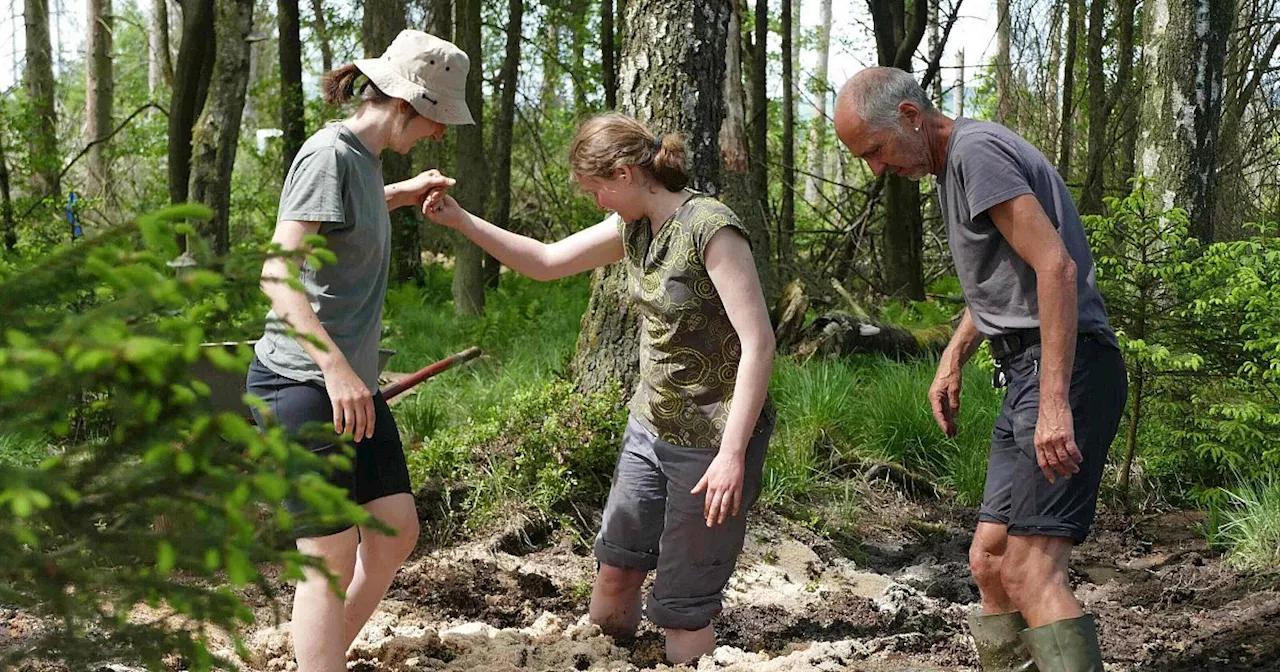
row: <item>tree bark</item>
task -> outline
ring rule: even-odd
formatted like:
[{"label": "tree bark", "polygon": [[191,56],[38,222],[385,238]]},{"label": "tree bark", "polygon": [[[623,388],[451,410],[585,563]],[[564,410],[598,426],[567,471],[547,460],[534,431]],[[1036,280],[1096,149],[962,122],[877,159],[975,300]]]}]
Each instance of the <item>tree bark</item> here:
[{"label": "tree bark", "polygon": [[792,0],[781,0],[780,20],[782,75],[782,127],[781,210],[778,223],[778,265],[785,273],[794,264],[795,256],[794,238],[795,234],[795,132],[795,87],[793,67],[794,60],[793,47],[793,13]]},{"label": "tree bark", "polygon": [[209,242],[215,255],[224,256],[230,252],[229,217],[232,169],[234,165],[247,88],[250,44],[247,40],[253,25],[254,0],[218,0],[215,36],[217,44],[213,78],[211,82],[210,97],[194,132],[190,199],[207,205],[214,215],[202,228],[201,233]]},{"label": "tree bark", "polygon": [[148,80],[149,92],[154,99],[162,86],[173,86],[173,66],[170,51],[170,36],[168,4],[167,0],[153,0],[152,5],[151,23],[149,33],[149,57]]},{"label": "tree bark", "polygon": [[[415,208],[403,207],[391,212],[392,238],[392,255],[389,278],[393,283],[416,278],[421,268],[421,244],[419,232],[420,222]],[[395,38],[406,26],[406,8],[403,0],[366,0],[362,25],[362,40],[366,56],[371,58],[380,56]],[[411,158],[388,150],[382,157],[384,182],[388,184],[408,179],[412,174]]]},{"label": "tree bark", "polygon": [[[720,177],[719,133],[724,119],[723,93],[728,25],[732,11],[728,0],[630,0],[626,7],[619,78],[619,108],[650,126],[656,133],[681,132],[690,151],[691,187],[715,193]],[[627,394],[634,390],[638,365],[638,320],[625,291],[625,270],[620,263],[594,271],[591,295],[571,369],[580,388],[589,393],[619,381]]]},{"label": "tree bark", "polygon": [[[522,26],[524,7],[523,0],[509,0],[506,52],[505,62],[499,77],[501,88],[501,95],[492,153],[497,162],[493,195],[495,200],[493,221],[499,228],[510,229],[511,191],[511,156],[517,92],[521,55]],[[486,265],[487,285],[492,289],[497,283],[500,264],[490,256],[485,261],[492,264],[493,272],[489,271],[490,266]]]},{"label": "tree bark", "polygon": [[615,37],[613,0],[600,0],[601,20],[601,40],[602,78],[605,97],[605,108],[611,110],[617,107],[617,71],[615,57]]},{"label": "tree bark", "polygon": [[[829,85],[828,78],[832,21],[832,0],[821,0],[818,39],[818,52],[815,73],[810,89],[815,102],[815,116],[810,128],[809,139],[808,170],[810,174],[806,181],[805,200],[813,207],[822,207],[821,198],[824,186],[825,152],[827,124],[827,101]],[[931,0],[935,18],[938,0]],[[936,87],[939,106],[941,87],[939,83]]]},{"label": "tree bark", "polygon": [[1080,214],[1103,214],[1103,202],[1104,170],[1107,147],[1107,133],[1110,117],[1110,111],[1105,83],[1103,44],[1105,16],[1105,3],[1101,0],[1090,0],[1089,21],[1086,49],[1088,93],[1088,123],[1086,173],[1080,200]]},{"label": "tree bark", "polygon": [[88,57],[86,72],[86,140],[91,143],[88,155],[87,192],[93,196],[105,196],[110,183],[106,142],[97,142],[112,130],[112,112],[114,97],[113,57],[112,52],[114,19],[111,0],[88,0],[88,17],[89,27],[86,46]]},{"label": "tree bark", "polygon": [[[883,252],[885,292],[891,296],[920,300],[925,300],[923,270],[923,220],[920,204],[920,190],[918,184],[900,176],[886,176]],[[912,58],[924,36],[928,17],[927,0],[912,0],[910,6],[903,0],[870,0],[879,64],[911,72]]]},{"label": "tree bark", "polygon": [[996,122],[1002,124],[1008,124],[1013,120],[1014,101],[1013,78],[1011,60],[1011,27],[1010,0],[997,0],[997,53],[995,66],[997,95]]},{"label": "tree bark", "polygon": [[1117,84],[1111,104],[1120,106],[1118,118],[1120,154],[1117,181],[1123,192],[1127,194],[1129,190],[1129,183],[1136,171],[1136,147],[1139,134],[1138,116],[1141,103],[1139,74],[1135,67],[1135,48],[1136,0],[1121,0],[1118,8],[1119,38]]},{"label": "tree bark", "polygon": [[214,0],[186,0],[183,5],[183,37],[179,50],[169,111],[168,173],[171,204],[187,202],[191,170],[192,136],[195,123],[203,109],[207,90],[206,72],[211,78],[212,66],[207,64],[215,59],[214,41],[208,38],[214,33]]},{"label": "tree bark", "polygon": [[1252,234],[1244,226],[1244,222],[1266,220],[1264,205],[1251,187],[1248,173],[1257,173],[1261,168],[1248,164],[1254,152],[1250,147],[1254,129],[1267,123],[1268,114],[1250,114],[1251,109],[1274,109],[1275,105],[1268,105],[1265,92],[1260,101],[1257,95],[1265,79],[1274,69],[1275,58],[1280,49],[1280,25],[1274,16],[1279,8],[1275,2],[1257,2],[1237,16],[1242,28],[1233,31],[1229,44],[1222,117],[1218,146],[1219,165],[1214,232],[1214,240],[1239,240]]},{"label": "tree bark", "polygon": [[[542,60],[542,78],[540,94],[541,105],[546,110],[559,109],[563,104],[561,89],[563,73],[559,62],[561,36],[560,31],[563,21],[563,12],[558,11],[558,5],[552,4],[547,7],[544,17],[545,48]],[[458,0],[459,4],[465,0]]]},{"label": "tree bark", "polygon": [[1049,135],[1055,144],[1060,131],[1060,102],[1061,96],[1060,81],[1062,61],[1062,38],[1063,4],[1064,0],[1053,0],[1050,19],[1049,38],[1049,54],[1044,98],[1048,108],[1050,117],[1048,121]]},{"label": "tree bark", "polygon": [[[940,8],[940,0],[929,0],[928,51],[929,62],[940,61],[940,51],[943,47],[941,39]],[[942,91],[941,76],[933,78],[929,91],[930,97],[936,107],[941,108],[942,104]]]},{"label": "tree bark", "polygon": [[752,191],[752,178],[746,132],[745,97],[742,62],[742,15],[745,10],[742,0],[731,0],[732,13],[727,34],[725,82],[725,116],[719,136],[722,159],[722,200],[737,213],[752,236],[750,241],[754,254],[757,269],[767,301],[775,294],[776,284],[773,271],[767,220],[760,201]]},{"label": "tree bark", "polygon": [[1233,23],[1235,0],[1198,0],[1194,4],[1166,0],[1146,0],[1144,26],[1147,31],[1145,53],[1147,78],[1144,97],[1143,128],[1139,153],[1142,173],[1150,179],[1166,207],[1179,206],[1188,212],[1191,233],[1203,243],[1213,242],[1213,217],[1217,192],[1218,138],[1222,116],[1224,71],[1227,41]]},{"label": "tree bark", "polygon": [[965,106],[965,61],[963,48],[957,52],[957,61],[958,75],[955,94],[956,100],[956,116],[960,117],[964,116]]},{"label": "tree bark", "polygon": [[33,171],[32,196],[37,199],[51,198],[56,202],[61,200],[60,178],[61,160],[57,139],[56,91],[52,63],[52,47],[49,30],[49,13],[47,0],[24,0],[24,10],[26,67],[24,81],[28,102],[34,114],[36,124],[27,132],[29,160]]},{"label": "tree bark", "polygon": [[326,18],[323,0],[311,0],[311,6],[316,36],[322,59],[322,72],[328,72],[333,70],[333,51]]},{"label": "tree bark", "polygon": [[754,12],[754,32],[752,66],[750,73],[750,100],[751,118],[748,124],[750,143],[750,166],[752,191],[759,203],[758,208],[764,217],[764,226],[769,227],[770,209],[768,171],[768,135],[769,125],[767,83],[768,57],[768,33],[769,17],[768,0],[756,0]]},{"label": "tree bark", "polygon": [[[8,165],[8,158],[5,143],[0,139],[0,237],[3,241],[4,249],[8,251],[13,251],[17,244],[17,232],[10,186],[10,175]],[[0,117],[5,112],[0,107]]]},{"label": "tree bark", "polygon": [[[467,52],[471,63],[466,85],[466,101],[477,124],[457,127],[457,196],[461,204],[472,212],[486,213],[489,187],[483,130],[483,65],[481,49],[481,18],[482,0],[457,0],[457,35],[460,48]],[[455,252],[455,265],[452,289],[456,315],[476,315],[484,313],[485,297],[484,253],[478,246],[458,236]]]},{"label": "tree bark", "polygon": [[1070,181],[1071,160],[1074,141],[1074,118],[1075,72],[1077,57],[1077,38],[1081,21],[1081,4],[1084,0],[1069,0],[1068,9],[1067,39],[1062,94],[1058,170],[1064,181]]},{"label": "tree bark", "polygon": [[[283,152],[282,163],[283,174],[287,175],[296,156],[307,136],[302,78],[302,48],[300,38],[300,16],[298,0],[277,0],[279,43],[279,61],[281,84],[280,127],[283,132],[282,141]],[[370,13],[376,3],[370,3],[366,7],[366,25]]]}]

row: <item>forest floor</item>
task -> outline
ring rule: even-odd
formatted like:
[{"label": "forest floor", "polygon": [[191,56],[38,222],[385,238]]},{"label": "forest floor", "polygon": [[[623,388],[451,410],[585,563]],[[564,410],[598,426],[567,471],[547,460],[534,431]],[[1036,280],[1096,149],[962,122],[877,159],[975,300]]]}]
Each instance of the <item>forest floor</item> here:
[{"label": "forest floor", "polygon": [[[480,672],[586,670],[678,670],[756,672],[832,670],[951,672],[976,670],[976,659],[963,622],[978,598],[965,561],[975,512],[937,501],[913,502],[886,488],[875,487],[866,513],[852,532],[832,541],[771,512],[754,514],[745,550],[726,594],[725,611],[717,620],[720,648],[694,665],[672,667],[664,664],[661,633],[646,622],[634,642],[616,642],[585,621],[585,612],[595,565],[582,540],[543,525],[515,526],[482,539],[432,549],[429,535],[398,576],[387,597],[350,652],[348,669],[353,672],[452,670]],[[1241,574],[1229,569],[1196,531],[1199,513],[1174,512],[1132,517],[1103,512],[1091,538],[1074,554],[1072,580],[1088,611],[1098,615],[1108,670],[1178,672],[1280,670],[1280,579]],[[274,619],[287,612],[292,588],[281,584],[273,600],[252,591],[247,595],[261,626],[246,638],[251,655],[241,663],[245,672],[296,671],[285,624]],[[0,610],[0,650],[41,626],[13,610]],[[425,528],[439,521],[440,497],[423,490],[418,497]],[[18,665],[19,672],[79,672],[32,662]],[[139,672],[125,660],[85,672]],[[232,655],[229,638],[223,638],[223,655]]]},{"label": "forest floor", "polygon": [[[616,642],[586,622],[585,611],[595,562],[579,543],[544,528],[516,529],[448,548],[421,549],[400,573],[387,598],[350,652],[349,671],[470,670],[481,672],[537,670],[672,670],[776,672],[809,670],[956,671],[976,669],[976,658],[966,634],[965,615],[978,599],[965,561],[975,512],[937,502],[912,502],[883,489],[854,534],[837,541],[821,538],[800,525],[769,513],[755,515],[738,569],[726,593],[725,612],[716,620],[720,645],[714,655],[687,666],[664,665],[661,633],[646,622],[635,642]],[[1231,571],[1197,534],[1198,514],[1177,512],[1133,517],[1104,512],[1091,537],[1073,556],[1072,580],[1088,611],[1097,614],[1109,670],[1178,672],[1280,670],[1280,581]],[[253,633],[247,671],[280,672],[295,669],[284,624]],[[433,506],[420,494],[424,515]]]}]

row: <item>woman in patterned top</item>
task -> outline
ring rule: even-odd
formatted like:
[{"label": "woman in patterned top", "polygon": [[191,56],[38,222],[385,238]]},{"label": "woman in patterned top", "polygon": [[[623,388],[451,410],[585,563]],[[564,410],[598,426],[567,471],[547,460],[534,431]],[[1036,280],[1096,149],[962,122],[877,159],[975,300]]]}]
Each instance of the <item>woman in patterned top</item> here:
[{"label": "woman in patterned top", "polygon": [[641,619],[641,587],[649,571],[657,571],[645,610],[652,623],[665,629],[667,658],[674,663],[692,660],[716,648],[711,619],[721,611],[722,593],[745,541],[745,512],[758,497],[773,414],[766,395],[776,345],[745,229],[731,210],[715,199],[686,189],[685,144],[677,134],[659,138],[636,120],[616,113],[590,119],[579,128],[569,155],[575,180],[611,217],[551,245],[505,231],[465,211],[447,195],[423,209],[434,222],[456,229],[507,266],[537,280],[553,280],[623,260],[628,272],[627,293],[641,311],[640,381],[630,404],[630,418],[595,548],[599,566],[590,605],[590,619],[614,637],[633,637]]}]

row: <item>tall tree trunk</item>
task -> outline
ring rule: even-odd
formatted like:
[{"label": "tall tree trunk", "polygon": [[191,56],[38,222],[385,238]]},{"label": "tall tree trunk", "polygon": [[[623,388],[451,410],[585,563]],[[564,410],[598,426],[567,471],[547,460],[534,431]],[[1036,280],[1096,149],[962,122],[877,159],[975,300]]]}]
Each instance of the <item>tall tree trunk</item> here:
[{"label": "tall tree trunk", "polygon": [[89,194],[95,196],[105,196],[110,183],[109,176],[108,154],[104,142],[97,142],[110,133],[114,95],[114,84],[112,51],[114,18],[112,14],[111,0],[88,0],[88,17],[89,27],[86,46],[88,57],[86,72],[86,141],[93,143],[88,152],[88,174],[87,185]]},{"label": "tall tree trunk", "polygon": [[[929,22],[928,45],[928,57],[930,62],[941,62],[940,50],[944,48],[941,36],[940,9],[940,0],[929,0]],[[935,76],[932,80],[930,90],[930,97],[936,107],[941,108],[943,101],[943,89],[940,76]]]},{"label": "tall tree trunk", "polygon": [[1142,174],[1151,179],[1165,206],[1180,206],[1188,212],[1191,233],[1203,243],[1212,243],[1218,160],[1218,137],[1222,115],[1224,67],[1227,42],[1234,18],[1235,0],[1198,0],[1194,4],[1167,0],[1146,0],[1144,26],[1147,32],[1145,54],[1146,81],[1140,156]]},{"label": "tall tree trunk", "polygon": [[[278,49],[281,84],[280,122],[282,131],[283,163],[283,174],[287,174],[307,135],[302,77],[302,50],[300,38],[300,17],[298,0],[277,0],[279,43]],[[368,24],[368,14],[373,11],[372,2],[366,9],[365,23]],[[371,53],[371,57],[379,56],[380,52]]]},{"label": "tall tree trunk", "polygon": [[997,53],[995,65],[997,97],[996,122],[1007,125],[1012,122],[1014,111],[1014,86],[1011,61],[1011,27],[1010,0],[997,0]]},{"label": "tall tree trunk", "polygon": [[1050,19],[1049,38],[1049,53],[1043,98],[1049,112],[1048,126],[1049,130],[1049,137],[1053,139],[1047,146],[1055,146],[1060,132],[1060,104],[1061,94],[1060,83],[1062,60],[1062,40],[1063,4],[1065,0],[1053,0]]},{"label": "tall tree trunk", "polygon": [[[563,12],[559,11],[556,3],[547,6],[544,17],[545,49],[543,55],[542,79],[540,94],[541,105],[546,110],[559,109],[563,104],[561,89],[563,74],[560,59],[561,28],[563,23]],[[459,4],[464,0],[458,0]]]},{"label": "tall tree trunk", "polygon": [[1075,71],[1077,59],[1077,38],[1081,22],[1081,4],[1084,0],[1068,0],[1067,43],[1065,57],[1062,97],[1058,169],[1063,180],[1069,182],[1071,178],[1070,173],[1074,136]]},{"label": "tall tree trunk", "polygon": [[205,224],[201,232],[208,241],[216,255],[225,256],[230,250],[229,219],[231,182],[247,88],[250,44],[247,40],[253,25],[254,0],[218,0],[215,37],[217,41],[216,56],[209,100],[194,131],[190,199],[207,205],[213,212],[212,219]]},{"label": "tall tree trunk", "polygon": [[55,203],[61,200],[60,178],[61,158],[58,148],[55,81],[52,66],[52,47],[49,30],[49,13],[47,0],[24,0],[24,10],[26,65],[24,80],[28,103],[34,113],[35,126],[27,132],[29,159],[33,171],[32,194],[35,198],[52,198]]},{"label": "tall tree trunk", "polygon": [[1089,21],[1086,50],[1088,78],[1088,133],[1087,140],[1086,173],[1080,200],[1080,214],[1103,214],[1104,167],[1107,150],[1107,133],[1110,116],[1110,111],[1105,83],[1103,48],[1103,40],[1105,17],[1105,2],[1101,0],[1090,0]]},{"label": "tall tree trunk", "polygon": [[171,204],[187,201],[191,169],[192,135],[195,123],[203,109],[208,86],[206,75],[211,77],[215,53],[214,41],[208,38],[214,33],[215,13],[213,0],[186,0],[183,5],[183,36],[179,50],[169,111],[168,173]]},{"label": "tall tree trunk", "polygon": [[752,191],[759,202],[758,208],[764,218],[764,224],[768,228],[771,211],[769,194],[768,165],[768,137],[769,125],[767,85],[769,5],[768,0],[756,0],[754,11],[754,37],[752,47],[752,67],[750,73],[750,101],[751,117],[748,123],[750,143],[750,168]]},{"label": "tall tree trunk", "polygon": [[[468,54],[471,64],[466,85],[467,104],[476,121],[475,125],[458,126],[457,131],[457,196],[462,205],[473,212],[485,213],[489,188],[483,134],[483,63],[481,49],[481,18],[482,0],[457,0],[457,34],[459,45]],[[476,315],[484,313],[485,295],[484,253],[478,246],[458,236],[455,252],[455,267],[452,287],[455,313],[461,315]]]},{"label": "tall tree trunk", "polygon": [[[886,182],[883,251],[885,290],[889,295],[918,300],[925,299],[923,269],[923,222],[919,184],[902,177],[890,175],[884,178]],[[924,36],[928,17],[927,0],[911,0],[910,5],[902,0],[871,0],[870,4],[877,47],[879,65],[896,67],[910,73],[914,54]]]},{"label": "tall tree trunk", "polygon": [[794,244],[795,226],[795,141],[794,137],[795,115],[795,96],[793,40],[793,13],[792,0],[781,0],[780,16],[782,79],[782,125],[781,210],[778,223],[778,266],[786,272],[794,264],[795,250]]},{"label": "tall tree trunk", "polygon": [[615,44],[614,11],[613,0],[600,0],[601,24],[601,40],[602,80],[605,97],[605,107],[610,110],[615,109],[617,104],[617,73],[615,57]]},{"label": "tall tree trunk", "polygon": [[[421,269],[421,248],[419,215],[414,207],[403,207],[391,212],[392,238],[392,255],[389,277],[392,282],[406,281],[417,277]],[[362,40],[366,56],[372,58],[380,56],[395,38],[406,26],[406,8],[404,0],[366,0],[362,25]],[[388,184],[408,179],[413,174],[410,156],[387,150],[382,157],[384,181]]]},{"label": "tall tree trunk", "polygon": [[[511,156],[517,92],[521,56],[520,52],[524,6],[523,0],[509,0],[506,53],[503,69],[500,74],[501,95],[492,153],[497,162],[493,195],[495,199],[493,221],[499,228],[510,229],[511,191]],[[486,257],[487,284],[491,289],[497,285],[500,264],[491,257]]]},{"label": "tall tree trunk", "polygon": [[760,201],[752,190],[752,180],[746,131],[745,96],[742,62],[742,15],[745,10],[743,0],[731,0],[732,13],[727,34],[724,96],[725,104],[725,115],[719,136],[722,160],[722,200],[737,213],[752,236],[751,241],[757,269],[766,298],[770,298],[776,293],[767,223]]},{"label": "tall tree trunk", "polygon": [[575,112],[579,118],[585,118],[590,110],[588,106],[586,97],[587,91],[591,86],[582,75],[586,69],[583,65],[583,60],[586,49],[586,25],[588,21],[589,9],[589,2],[585,0],[573,0],[571,4],[572,15],[570,23],[571,33],[571,65],[572,75],[570,79],[573,88]]},{"label": "tall tree trunk", "polygon": [[165,86],[172,86],[173,78],[173,66],[170,51],[170,36],[168,4],[167,0],[152,0],[151,21],[149,32],[148,86],[150,95],[155,98],[159,89]]},{"label": "tall tree trunk", "polygon": [[1139,134],[1138,118],[1141,101],[1140,69],[1135,67],[1136,42],[1135,38],[1136,10],[1137,0],[1120,0],[1117,18],[1119,25],[1119,34],[1117,86],[1113,94],[1112,105],[1119,105],[1118,117],[1120,154],[1117,176],[1117,181],[1124,193],[1128,193],[1130,181],[1136,172],[1136,147]]},{"label": "tall tree trunk", "polygon": [[1265,79],[1274,69],[1275,58],[1280,49],[1280,25],[1274,16],[1280,8],[1274,2],[1266,3],[1259,2],[1238,14],[1241,29],[1233,30],[1228,49],[1222,119],[1218,144],[1219,163],[1216,208],[1214,218],[1214,240],[1238,240],[1251,234],[1244,222],[1266,220],[1265,205],[1253,194],[1247,173],[1257,172],[1258,168],[1247,164],[1252,154],[1249,137],[1253,128],[1269,115],[1249,115],[1251,108],[1259,103],[1264,110],[1276,107],[1266,103],[1266,92],[1259,101],[1258,93]]},{"label": "tall tree trunk", "polygon": [[[680,132],[686,138],[690,152],[691,187],[715,193],[720,177],[721,154],[718,139],[724,116],[723,92],[728,24],[732,12],[729,0],[629,0],[626,9],[619,86],[620,110],[645,122],[657,133]],[[625,271],[620,263],[593,272],[591,299],[583,319],[576,353],[571,367],[580,388],[590,393],[618,381],[628,394],[634,389],[638,365],[638,320],[625,292]]]},{"label": "tall tree trunk", "polygon": [[957,68],[958,76],[956,86],[955,98],[956,116],[960,117],[964,116],[965,106],[965,91],[966,87],[965,80],[965,65],[964,50],[960,49],[957,54]]},{"label": "tall tree trunk", "polygon": [[[10,175],[8,165],[8,156],[4,141],[0,138],[0,239],[2,239],[5,251],[13,251],[17,244],[17,232],[10,186]],[[0,116],[4,115],[4,110],[0,106]]]},{"label": "tall tree trunk", "polygon": [[324,6],[324,0],[311,0],[316,41],[318,41],[322,59],[322,72],[330,72],[333,68],[333,53]]},{"label": "tall tree trunk", "polygon": [[[830,55],[830,44],[832,24],[832,0],[821,0],[820,9],[820,21],[818,33],[818,52],[815,73],[810,90],[815,102],[815,116],[810,128],[809,139],[808,170],[810,174],[806,180],[805,199],[813,207],[820,208],[825,207],[820,196],[823,192],[827,119],[828,75]],[[935,18],[938,0],[931,0]],[[940,83],[936,88],[940,106],[940,94],[941,88]],[[934,27],[936,33],[936,21]]]}]

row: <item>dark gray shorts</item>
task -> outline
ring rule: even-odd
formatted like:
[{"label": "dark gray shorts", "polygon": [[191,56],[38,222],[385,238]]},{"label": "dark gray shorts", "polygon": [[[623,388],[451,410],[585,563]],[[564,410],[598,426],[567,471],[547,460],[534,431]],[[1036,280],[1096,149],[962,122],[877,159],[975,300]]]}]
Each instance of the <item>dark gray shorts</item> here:
[{"label": "dark gray shorts", "polygon": [[[247,390],[267,403],[278,423],[314,454],[322,456],[336,454],[344,448],[332,430],[324,430],[320,426],[333,422],[332,404],[325,388],[317,383],[296,381],[269,370],[255,357],[250,366],[247,378]],[[412,492],[406,460],[396,423],[387,403],[380,392],[375,392],[373,403],[375,411],[374,437],[355,443],[351,470],[332,470],[325,474],[327,481],[346,490],[350,501],[362,505],[389,495]],[[300,537],[319,537],[343,531],[347,526],[313,524],[300,526],[294,533]],[[288,510],[297,517],[308,514],[308,504],[297,498],[289,498],[285,503]],[[266,420],[254,408],[253,417],[261,428]]]},{"label": "dark gray shorts", "polygon": [[1049,483],[1038,464],[1034,442],[1040,400],[1039,375],[1041,344],[1033,345],[1002,360],[1008,381],[1007,393],[994,429],[980,521],[1006,524],[1010,535],[1037,535],[1070,537],[1078,543],[1085,539],[1095,519],[1096,502],[1111,443],[1116,436],[1127,398],[1127,372],[1121,353],[1113,346],[1092,337],[1081,336],[1078,340],[1069,397],[1077,445],[1084,459],[1078,474]]},{"label": "dark gray shorts", "polygon": [[765,457],[771,428],[757,433],[749,442],[746,453],[742,511],[721,524],[708,529],[703,514],[704,494],[690,494],[717,454],[716,450],[678,446],[664,442],[633,418],[628,421],[623,445],[604,512],[602,526],[593,548],[600,563],[618,567],[657,572],[645,609],[648,619],[658,627],[688,630],[701,630],[721,611],[722,592],[732,573],[745,540],[747,509],[754,504],[760,494]]}]

